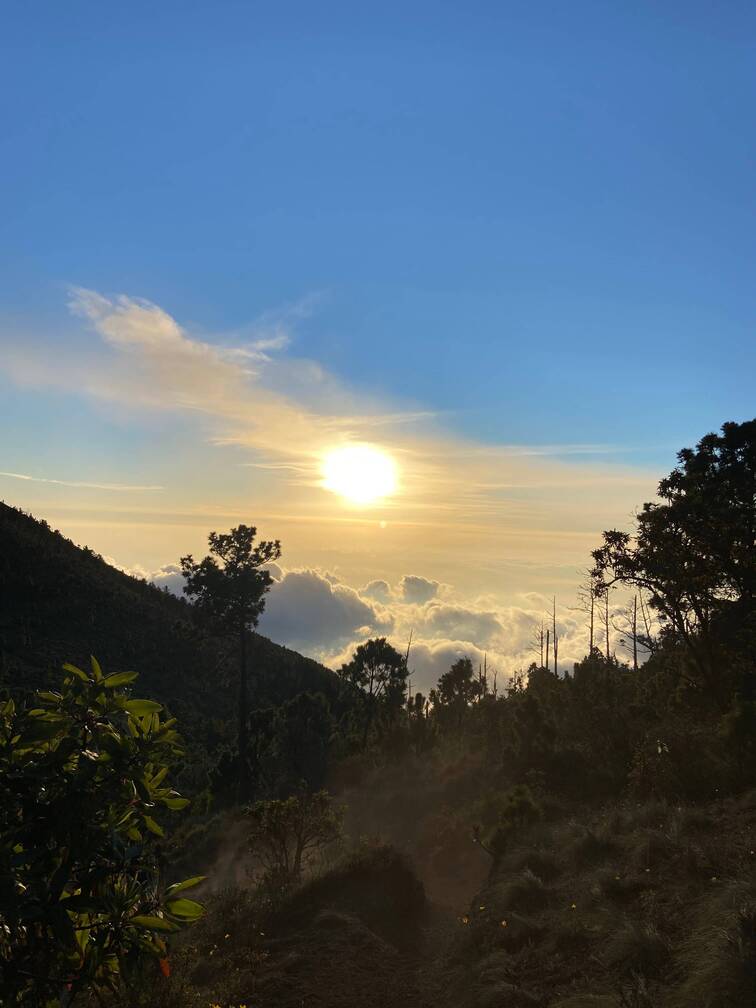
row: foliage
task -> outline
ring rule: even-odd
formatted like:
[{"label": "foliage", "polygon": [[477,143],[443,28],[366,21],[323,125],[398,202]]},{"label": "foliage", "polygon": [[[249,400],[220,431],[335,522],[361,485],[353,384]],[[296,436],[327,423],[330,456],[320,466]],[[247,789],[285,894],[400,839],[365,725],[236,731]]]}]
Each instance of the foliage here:
[{"label": "foliage", "polygon": [[130,698],[123,688],[135,680],[136,672],[104,674],[93,657],[90,675],[69,663],[60,691],[40,691],[29,708],[8,699],[0,708],[0,962],[5,1005],[53,1005],[64,991],[69,1005],[82,992],[115,990],[142,956],[167,957],[164,936],[201,915],[203,907],[183,893],[202,879],[196,878],[165,888],[159,840],[165,836],[161,813],[183,808],[189,803],[166,783],[170,763],[182,751],[173,720],[161,721],[161,705],[150,700]]},{"label": "foliage", "polygon": [[335,805],[328,792],[322,790],[311,794],[303,791],[282,800],[257,801],[248,811],[250,824],[249,841],[250,850],[264,867],[268,884],[277,891],[284,891],[300,880],[304,864],[307,859],[340,837],[344,810]]},{"label": "foliage", "polygon": [[646,503],[637,518],[635,536],[615,530],[604,532],[604,545],[593,553],[595,564],[593,572],[601,591],[618,582],[648,593],[650,603],[675,639],[683,644],[691,659],[696,681],[721,703],[723,693],[722,628],[728,626],[732,645],[743,632],[753,634],[753,607],[756,585],[756,419],[742,424],[725,423],[720,434],[707,434],[694,449],[683,449],[678,455],[679,465],[658,485],[659,503]]},{"label": "foliage", "polygon": [[439,713],[448,712],[457,729],[461,727],[463,716],[469,705],[482,695],[482,684],[474,675],[474,669],[471,661],[467,656],[457,660],[446,673],[442,674],[439,680],[437,689],[432,698],[439,708]]},{"label": "foliage", "polygon": [[272,583],[271,573],[263,566],[281,558],[280,541],[262,541],[255,546],[256,527],[240,525],[225,533],[211,532],[208,537],[209,555],[197,563],[190,554],[180,559],[181,570],[186,580],[184,591],[191,598],[203,618],[219,630],[234,633],[256,626],[264,609],[265,595]]},{"label": "foliage", "polygon": [[378,722],[391,721],[398,714],[404,703],[408,673],[406,659],[383,638],[375,638],[358,646],[350,662],[343,665],[337,674],[351,689],[361,691],[356,694],[363,709],[362,749],[366,747],[371,729]]},{"label": "foliage", "polygon": [[255,764],[258,770],[257,789],[260,793],[276,797],[285,796],[294,792],[303,784],[311,791],[321,788],[326,776],[329,755],[335,727],[334,719],[327,698],[320,694],[302,693],[276,708],[269,708],[255,711],[251,719],[252,744],[255,748]]},{"label": "foliage", "polygon": [[239,641],[239,689],[237,711],[237,746],[239,799],[246,799],[249,786],[247,635],[257,624],[265,604],[265,596],[272,583],[271,573],[263,566],[279,559],[281,552],[280,541],[262,541],[255,546],[256,527],[240,525],[223,534],[211,532],[208,538],[210,554],[197,563],[190,554],[181,558],[181,569],[186,581],[184,593],[192,598],[200,621],[219,634],[237,634]]}]

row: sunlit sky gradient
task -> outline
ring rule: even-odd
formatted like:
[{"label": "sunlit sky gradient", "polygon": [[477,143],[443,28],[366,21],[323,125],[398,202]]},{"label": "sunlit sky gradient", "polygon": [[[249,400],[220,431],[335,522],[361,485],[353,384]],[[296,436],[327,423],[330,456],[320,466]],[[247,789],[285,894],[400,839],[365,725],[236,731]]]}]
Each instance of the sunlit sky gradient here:
[{"label": "sunlit sky gradient", "polygon": [[[431,678],[452,654],[488,652],[504,668],[525,659],[532,621],[557,592],[568,661],[585,645],[571,595],[602,528],[626,523],[682,447],[727,420],[753,416],[756,105],[756,12],[751,4],[299,3],[6,3],[0,37],[0,404],[0,499],[24,507],[123,565],[171,582],[170,564],[188,550],[201,553],[207,531],[246,521],[284,542],[283,565],[263,631],[332,662],[368,633],[385,632],[400,642],[414,627],[420,678]],[[398,467],[399,492],[366,508],[350,504],[321,487],[323,454],[355,440],[389,453]]]}]

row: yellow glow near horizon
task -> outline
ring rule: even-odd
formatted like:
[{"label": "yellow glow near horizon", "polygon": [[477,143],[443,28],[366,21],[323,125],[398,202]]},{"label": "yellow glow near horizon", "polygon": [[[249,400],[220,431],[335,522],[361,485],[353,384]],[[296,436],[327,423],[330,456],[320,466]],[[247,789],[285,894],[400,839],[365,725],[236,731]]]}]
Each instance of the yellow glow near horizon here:
[{"label": "yellow glow near horizon", "polygon": [[353,444],[334,449],[325,456],[323,464],[323,487],[343,497],[350,502],[356,504],[369,504],[395,493],[397,486],[397,470],[393,459],[385,452],[364,444]]}]

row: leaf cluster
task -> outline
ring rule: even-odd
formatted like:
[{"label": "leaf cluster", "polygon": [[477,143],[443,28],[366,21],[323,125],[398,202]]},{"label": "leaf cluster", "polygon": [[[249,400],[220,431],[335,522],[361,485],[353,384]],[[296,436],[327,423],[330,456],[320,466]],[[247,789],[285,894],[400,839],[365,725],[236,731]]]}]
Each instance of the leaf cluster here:
[{"label": "leaf cluster", "polygon": [[55,1005],[63,991],[69,1005],[82,992],[114,990],[128,977],[130,968],[146,954],[164,958],[167,950],[162,933],[174,931],[202,914],[202,906],[182,894],[202,879],[196,878],[165,888],[159,840],[166,834],[161,821],[165,813],[183,809],[189,802],[166,783],[170,764],[182,751],[174,720],[161,718],[162,706],[150,700],[133,698],[124,690],[137,678],[133,671],[105,675],[93,657],[89,673],[68,663],[60,690],[38,692],[26,707],[8,699],[0,707],[0,968],[6,1005]]}]

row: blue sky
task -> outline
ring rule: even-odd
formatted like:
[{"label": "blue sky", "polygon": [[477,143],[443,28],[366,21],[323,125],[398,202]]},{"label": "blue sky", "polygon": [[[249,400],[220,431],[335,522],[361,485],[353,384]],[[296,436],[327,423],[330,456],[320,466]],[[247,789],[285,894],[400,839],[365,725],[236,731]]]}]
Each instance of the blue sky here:
[{"label": "blue sky", "polygon": [[7,4],[3,25],[2,304],[8,314],[44,314],[54,326],[66,283],[142,296],[209,329],[233,329],[267,310],[319,291],[323,303],[299,337],[307,354],[359,385],[461,413],[454,422],[478,436],[520,441],[609,441],[636,446],[659,441],[672,445],[752,406],[754,266],[754,10],[749,4],[338,4],[177,3],[73,4]]},{"label": "blue sky", "polygon": [[[175,409],[132,413],[106,382],[88,394],[93,327],[109,343],[107,323],[69,314],[70,287],[147,300],[209,347],[236,345],[273,329],[285,331],[288,348],[267,383],[320,413],[329,394],[309,403],[311,372],[285,362],[307,360],[337,382],[349,415],[364,401],[435,414],[435,433],[480,446],[606,446],[600,459],[651,478],[671,468],[675,450],[726,420],[753,416],[755,213],[756,10],[748,3],[277,3],[232,2],[10,3],[3,5],[0,62],[0,321],[1,469],[78,481],[166,484],[175,500],[206,501],[210,491],[196,475],[197,459],[230,514],[250,495],[266,502],[289,492],[253,480],[243,458],[207,449],[210,436]],[[6,499],[63,515],[75,505],[65,494],[3,483]],[[66,381],[39,376],[45,364],[71,368]],[[76,497],[77,514],[96,513],[100,501]],[[166,561],[152,541],[144,562]],[[18,362],[30,345],[38,348],[36,363]],[[96,541],[96,524],[75,526]],[[260,439],[237,450],[260,454]]]}]

